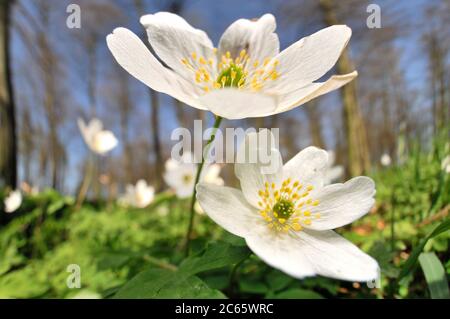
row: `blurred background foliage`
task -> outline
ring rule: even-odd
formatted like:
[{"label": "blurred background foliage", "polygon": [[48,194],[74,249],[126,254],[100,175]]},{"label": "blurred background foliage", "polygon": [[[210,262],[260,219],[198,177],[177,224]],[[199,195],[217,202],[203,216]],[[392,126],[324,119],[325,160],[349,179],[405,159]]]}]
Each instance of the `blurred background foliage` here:
[{"label": "blurred background foliage", "polygon": [[[2,201],[9,191],[24,184],[39,187],[40,193],[25,195],[23,205],[13,214],[0,213],[0,297],[170,297],[364,298],[403,298],[448,297],[449,259],[449,176],[441,162],[449,155],[450,79],[449,65],[450,47],[449,1],[281,0],[263,1],[151,0],[77,1],[24,0],[8,1],[0,1],[0,64],[0,197]],[[194,119],[203,119],[205,129],[212,121],[212,115],[190,108],[167,96],[148,89],[119,68],[106,47],[105,36],[118,26],[127,26],[145,40],[144,31],[138,22],[140,15],[161,10],[170,11],[181,15],[196,27],[206,30],[216,44],[226,26],[238,18],[255,18],[269,11],[275,15],[282,48],[330,24],[345,23],[352,27],[353,35],[348,48],[330,73],[345,73],[357,69],[359,78],[338,92],[322,97],[290,112],[265,118],[225,122],[225,126],[280,128],[280,146],[286,160],[305,146],[314,145],[336,151],[336,164],[344,165],[346,178],[364,173],[376,180],[377,203],[367,217],[338,231],[378,260],[382,271],[380,283],[351,283],[322,278],[295,280],[267,266],[249,252],[242,240],[226,233],[205,216],[197,216],[191,257],[185,258],[182,250],[188,219],[188,202],[176,199],[166,190],[146,209],[127,209],[117,206],[115,200],[128,184],[144,178],[160,190],[166,189],[161,178],[164,160],[168,158],[172,144],[169,133],[176,127],[192,128]],[[74,198],[87,175],[89,155],[76,126],[76,117],[98,117],[119,137],[120,146],[96,165],[94,184],[83,207],[77,208]],[[67,6],[72,2],[81,6],[82,29],[66,28]],[[81,267],[82,289],[67,289],[67,266],[73,263]],[[367,29],[368,3],[377,3],[381,9],[381,29]],[[232,165],[226,165],[221,172],[227,184],[236,184]],[[392,162],[385,167],[379,162],[383,154],[388,154]]]}]

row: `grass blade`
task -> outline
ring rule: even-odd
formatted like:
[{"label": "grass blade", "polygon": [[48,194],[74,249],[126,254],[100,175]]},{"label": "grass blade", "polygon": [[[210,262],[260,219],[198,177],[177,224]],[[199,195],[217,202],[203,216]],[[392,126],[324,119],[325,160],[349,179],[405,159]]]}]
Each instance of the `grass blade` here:
[{"label": "grass blade", "polygon": [[450,299],[450,295],[446,275],[444,268],[442,264],[434,252],[430,252],[428,253],[421,253],[418,259],[423,271],[429,288],[430,294],[432,299]]},{"label": "grass blade", "polygon": [[450,230],[450,218],[439,225],[425,238],[420,242],[418,246],[414,248],[410,256],[404,265],[399,275],[398,280],[402,279],[404,277],[413,270],[419,256],[422,251],[428,240],[446,231]]}]

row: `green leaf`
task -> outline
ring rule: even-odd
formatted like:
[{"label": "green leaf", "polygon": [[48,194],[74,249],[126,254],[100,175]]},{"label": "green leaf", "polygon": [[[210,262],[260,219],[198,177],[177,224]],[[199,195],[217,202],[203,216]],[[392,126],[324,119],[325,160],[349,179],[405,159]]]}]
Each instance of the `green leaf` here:
[{"label": "green leaf", "polygon": [[449,289],[445,272],[444,268],[442,264],[434,252],[428,253],[421,253],[419,257],[419,262],[421,266],[425,276],[426,281],[427,281],[431,297],[431,298],[436,299],[450,299]]},{"label": "green leaf", "polygon": [[384,275],[390,278],[397,278],[400,270],[396,268],[393,263],[393,259],[395,255],[395,252],[391,251],[389,247],[386,242],[382,241],[378,241],[370,248],[369,255],[373,257],[378,263],[380,267],[383,274]]},{"label": "green leaf", "polygon": [[298,288],[294,288],[278,293],[279,294],[268,295],[267,298],[282,299],[323,299],[323,297],[319,294],[313,291]]},{"label": "green leaf", "polygon": [[210,298],[225,298],[225,296],[219,291],[210,288],[201,280],[197,277],[193,276],[188,277],[173,271],[162,269],[151,269],[137,275],[122,287],[113,298],[123,298],[127,299],[132,298]]},{"label": "green leaf", "polygon": [[247,246],[245,241],[246,240],[242,238],[227,232],[225,232],[221,239],[224,242],[226,242],[234,246]]},{"label": "green leaf", "polygon": [[272,270],[266,277],[267,283],[271,290],[275,292],[281,290],[285,288],[291,283],[294,281],[292,277],[290,277],[283,273],[279,271],[275,270]]},{"label": "green leaf", "polygon": [[99,257],[98,266],[99,270],[116,269],[122,267],[135,256],[135,254],[124,252],[116,252],[110,251],[112,252],[107,252],[101,253]]},{"label": "green leaf", "polygon": [[73,205],[74,200],[70,197],[63,197],[55,200],[48,206],[47,211],[48,214],[51,215],[57,212],[62,209],[65,205]]},{"label": "green leaf", "polygon": [[245,247],[235,246],[222,242],[212,244],[208,245],[203,254],[185,259],[181,264],[178,271],[187,275],[192,275],[209,270],[216,269],[235,264],[248,257],[250,251]]},{"label": "green leaf", "polygon": [[150,269],[139,274],[126,283],[117,293],[113,298],[220,298],[226,297],[220,291],[209,288],[203,281],[194,275],[206,271],[225,267],[230,265],[235,264],[248,257],[249,253],[248,249],[244,247],[232,246],[226,243],[220,242],[208,245],[204,252],[196,256],[189,257],[183,261],[176,271],[161,269]]},{"label": "green leaf", "polygon": [[254,294],[265,294],[269,289],[265,283],[260,280],[255,278],[243,277],[239,280],[239,288],[241,292],[249,293]]},{"label": "green leaf", "polygon": [[209,274],[206,276],[202,276],[201,278],[209,287],[214,289],[223,290],[227,288],[229,284],[229,274]]},{"label": "green leaf", "polygon": [[418,246],[414,248],[410,256],[404,265],[399,275],[398,280],[402,279],[404,277],[413,270],[417,262],[419,256],[429,239],[433,238],[446,231],[450,230],[450,218],[439,225],[425,238],[420,242]]}]

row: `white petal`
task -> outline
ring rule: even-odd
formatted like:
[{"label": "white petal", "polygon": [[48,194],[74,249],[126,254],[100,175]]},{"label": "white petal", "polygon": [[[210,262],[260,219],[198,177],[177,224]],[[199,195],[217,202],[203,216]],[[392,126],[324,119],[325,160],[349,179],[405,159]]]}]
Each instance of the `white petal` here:
[{"label": "white petal", "polygon": [[302,251],[300,245],[286,234],[278,234],[267,230],[265,233],[258,234],[254,234],[246,238],[246,242],[250,249],[260,258],[269,265],[286,273],[287,274],[296,278],[302,278],[315,275],[316,274],[314,269]]},{"label": "white petal", "polygon": [[273,114],[275,114],[288,111],[309,101],[315,98],[340,88],[354,79],[358,74],[355,70],[354,72],[348,74],[342,75],[334,75],[324,82],[313,83],[284,95],[280,96],[279,101],[279,105],[277,109]]},{"label": "white petal", "polygon": [[103,124],[100,120],[96,118],[92,118],[87,125],[87,127],[86,127],[91,138],[96,134],[101,131],[103,130]]},{"label": "white petal", "polygon": [[94,138],[92,148],[93,151],[98,153],[100,154],[104,154],[108,152],[117,146],[118,142],[118,141],[114,135],[111,131],[102,131],[98,133],[94,136]]},{"label": "white petal", "polygon": [[252,225],[255,225],[263,220],[258,214],[255,208],[248,204],[241,191],[233,188],[203,183],[199,183],[197,186],[197,199],[200,205],[209,217],[226,230],[240,237],[244,237],[253,231]]},{"label": "white petal", "polygon": [[211,91],[199,98],[200,103],[203,107],[208,109],[216,115],[229,119],[239,119],[251,117],[258,117],[275,112],[277,108],[277,97],[260,93],[244,91],[232,88],[224,88]]},{"label": "white petal", "polygon": [[191,197],[194,189],[194,182],[193,182],[189,184],[183,184],[179,185],[175,188],[175,192],[178,198],[182,199],[189,198]]},{"label": "white petal", "polygon": [[179,165],[179,162],[171,158],[169,158],[165,163],[165,169],[168,170],[172,170],[176,169]]},{"label": "white petal", "polygon": [[[182,162],[172,160],[166,162],[166,170],[163,177],[167,185],[171,187],[179,198],[186,198],[191,196],[194,188],[195,177],[197,169],[197,164]],[[186,176],[190,176],[188,180],[186,180]]]},{"label": "white petal", "polygon": [[334,66],[343,50],[347,44],[351,36],[351,29],[344,25],[334,25],[321,30],[307,37],[303,38],[284,50],[275,58],[279,60],[279,65],[278,70],[281,75],[278,81],[274,81],[271,88],[282,93],[287,93],[307,85],[320,78]]},{"label": "white petal", "polygon": [[8,197],[5,198],[4,202],[5,208],[5,212],[8,213],[12,213],[17,210],[20,206],[22,202],[22,195],[20,191],[18,190],[14,190],[16,191],[11,192]]},{"label": "white petal", "polygon": [[266,182],[270,184],[275,183],[277,186],[281,184],[282,172],[282,160],[279,151],[276,149],[275,138],[269,130],[262,130],[258,133],[250,133],[246,135],[245,139],[238,149],[235,167],[235,175],[240,181],[242,191],[248,202],[258,208],[258,203],[261,199],[259,198],[258,191],[264,189]]},{"label": "white petal", "polygon": [[333,150],[329,150],[327,151],[328,155],[328,166],[331,167],[334,165],[335,159],[335,152]]},{"label": "white petal", "polygon": [[215,55],[212,42],[204,31],[194,28],[181,17],[175,14],[167,12],[157,12],[159,13],[146,15],[140,18],[141,23],[146,29],[150,44],[160,58],[171,68],[176,72],[183,75],[188,80],[194,80],[195,76],[193,72],[186,67],[181,61],[183,59],[191,60],[194,52],[198,59],[200,56],[208,60],[212,58],[215,66]]},{"label": "white petal", "polygon": [[140,193],[137,198],[136,204],[137,204],[136,206],[140,208],[143,208],[147,206],[153,201],[154,195],[153,191],[149,190],[146,191],[141,193]]},{"label": "white petal", "polygon": [[274,16],[270,14],[266,14],[257,20],[239,19],[229,26],[222,36],[219,43],[219,57],[223,55],[228,51],[230,52],[232,57],[236,57],[240,55],[241,50],[245,49],[249,55],[252,61],[257,60],[261,62],[266,58],[271,58],[275,56],[279,53],[279,42],[277,34],[274,32],[276,28],[276,22]]},{"label": "white petal", "polygon": [[189,105],[197,108],[204,109],[203,107],[199,106],[195,96],[196,88],[192,83],[188,82],[171,70],[163,66],[150,52],[144,44],[134,33],[127,29],[123,28],[116,28],[111,35],[107,35],[107,45],[118,63],[128,72],[137,79],[153,89],[160,92],[168,94]]},{"label": "white petal", "polygon": [[77,121],[78,126],[82,136],[86,144],[90,145],[92,141],[92,135],[85,122],[80,118],[78,118]]},{"label": "white petal", "polygon": [[145,180],[141,179],[136,183],[136,190],[138,191],[142,191],[146,189],[147,189],[147,182]]},{"label": "white petal", "polygon": [[324,184],[327,185],[334,181],[338,180],[339,179],[343,176],[344,170],[343,166],[339,165],[332,167],[327,169],[326,175],[325,176],[325,180]]},{"label": "white petal", "polygon": [[207,183],[213,184],[221,186],[224,185],[224,180],[219,176],[220,174],[221,169],[220,165],[216,164],[211,164],[204,168],[202,174],[201,180]]},{"label": "white petal", "polygon": [[376,261],[371,257],[363,252],[356,246],[333,231],[320,231],[322,232],[308,230],[304,230],[297,233],[298,240],[292,240],[292,245],[304,256],[313,267],[314,271],[319,275],[339,279],[351,281],[358,281],[362,282],[377,279],[379,275],[379,267]]},{"label": "white petal", "polygon": [[381,156],[380,161],[383,166],[389,166],[391,163],[391,156],[390,158],[389,154],[386,153]]},{"label": "white petal", "polygon": [[208,165],[207,168],[205,176],[205,180],[207,183],[209,179],[213,180],[218,177],[219,177],[221,169],[220,165],[216,164],[210,164],[212,165]]},{"label": "white petal", "polygon": [[307,186],[311,185],[317,190],[323,186],[327,168],[328,156],[327,152],[321,149],[311,146],[301,151],[284,165],[283,170],[283,174],[284,178],[290,178],[294,180],[298,180],[302,185]]},{"label": "white petal", "polygon": [[375,187],[373,180],[367,177],[361,176],[352,179],[343,184],[339,183],[326,186],[317,193],[314,198],[319,200],[319,204],[311,209],[312,214],[319,213],[321,218],[314,219],[310,226],[304,226],[316,230],[323,230],[334,229],[351,223],[369,212],[374,203]]}]

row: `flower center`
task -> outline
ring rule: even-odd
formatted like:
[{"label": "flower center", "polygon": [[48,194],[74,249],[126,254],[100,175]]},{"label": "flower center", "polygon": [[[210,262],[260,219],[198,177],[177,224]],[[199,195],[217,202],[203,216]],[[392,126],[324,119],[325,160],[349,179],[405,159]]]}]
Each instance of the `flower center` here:
[{"label": "flower center", "polygon": [[294,204],[290,201],[286,199],[282,198],[283,199],[278,200],[272,209],[273,213],[277,215],[279,218],[288,219],[295,212],[295,208]]},{"label": "flower center", "polygon": [[[265,58],[264,61],[255,60],[251,61],[247,52],[244,48],[237,57],[232,57],[230,52],[228,51],[220,57],[217,57],[217,65],[213,58],[206,58],[193,52],[190,57],[182,58],[181,62],[188,70],[192,72],[195,83],[199,85],[205,93],[213,89],[219,89],[229,87],[233,87],[239,89],[247,89],[251,91],[258,91],[262,89],[266,81],[274,81],[280,77],[277,68],[279,61],[270,57]],[[215,54],[218,49],[214,49]]]},{"label": "flower center", "polygon": [[216,82],[223,87],[238,87],[242,86],[245,82],[245,75],[241,66],[235,65],[237,64],[232,63],[228,68],[223,70],[219,75]]},{"label": "flower center", "polygon": [[189,174],[186,174],[182,176],[182,180],[185,185],[191,184],[189,183],[193,180],[193,176]]},{"label": "flower center", "polygon": [[297,231],[302,230],[304,226],[312,224],[312,218],[321,218],[319,213],[312,214],[311,211],[312,208],[319,205],[319,201],[310,198],[310,193],[314,187],[310,185],[305,187],[298,181],[293,181],[289,178],[283,181],[279,188],[274,182],[270,185],[266,181],[264,189],[259,190],[258,194],[261,200],[258,203],[261,215],[267,223],[268,227],[277,231],[289,232],[290,230]]}]

